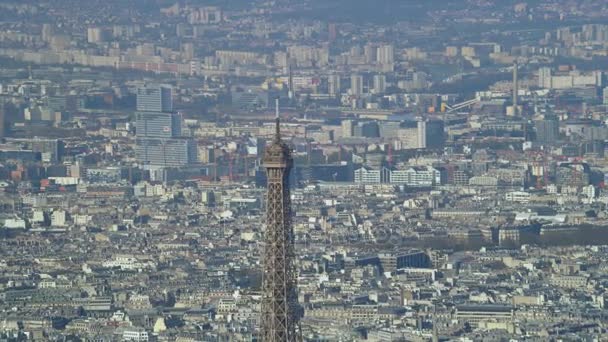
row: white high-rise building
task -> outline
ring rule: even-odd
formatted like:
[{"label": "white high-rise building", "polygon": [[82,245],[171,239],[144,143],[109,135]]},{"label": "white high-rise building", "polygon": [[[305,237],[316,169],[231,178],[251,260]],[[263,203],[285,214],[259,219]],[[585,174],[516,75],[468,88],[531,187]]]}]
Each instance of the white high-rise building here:
[{"label": "white high-rise building", "polygon": [[377,52],[377,60],[379,64],[390,64],[394,63],[394,49],[393,45],[387,44],[388,45],[383,45],[378,47]]},{"label": "white high-rise building", "polygon": [[365,63],[370,64],[374,63],[377,59],[377,48],[374,44],[369,43],[364,46],[364,51]]},{"label": "white high-rise building", "polygon": [[355,96],[359,96],[363,94],[363,78],[361,75],[357,74],[353,74],[352,76],[351,74],[351,85],[350,94]]},{"label": "white high-rise building", "polygon": [[382,74],[377,74],[379,75],[374,75],[373,82],[373,87],[374,93],[379,94],[383,94],[386,90],[386,76]]},{"label": "white high-rise building", "polygon": [[172,87],[168,85],[149,85],[137,88],[136,99],[138,111],[161,112],[170,112],[173,110],[172,95]]},{"label": "white high-rise building", "polygon": [[417,146],[418,148],[422,149],[426,148],[426,122],[427,121],[421,120],[417,122],[417,137],[418,141]]},{"label": "white high-rise building", "polygon": [[330,75],[328,78],[328,94],[332,96],[336,96],[340,94],[341,94],[341,89],[340,76],[338,75]]}]

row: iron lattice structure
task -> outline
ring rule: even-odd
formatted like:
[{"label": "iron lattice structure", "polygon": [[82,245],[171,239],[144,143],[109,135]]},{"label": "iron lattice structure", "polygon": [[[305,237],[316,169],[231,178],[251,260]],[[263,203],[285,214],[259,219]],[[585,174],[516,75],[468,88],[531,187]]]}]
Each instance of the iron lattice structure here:
[{"label": "iron lattice structure", "polygon": [[263,161],[267,176],[267,201],[264,261],[261,327],[261,338],[262,342],[297,341],[298,310],[294,258],[294,236],[291,224],[291,216],[289,182],[289,173],[293,164],[290,148],[281,139],[279,128],[279,120],[277,115],[276,124],[276,131],[274,141],[266,148]]}]

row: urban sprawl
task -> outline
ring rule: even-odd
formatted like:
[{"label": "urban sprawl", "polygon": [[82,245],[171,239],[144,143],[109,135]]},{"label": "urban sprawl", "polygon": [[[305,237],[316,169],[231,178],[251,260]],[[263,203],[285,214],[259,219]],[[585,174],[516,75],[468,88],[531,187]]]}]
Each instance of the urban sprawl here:
[{"label": "urban sprawl", "polygon": [[[260,341],[263,300],[265,232],[282,227],[266,214],[275,209],[293,230],[293,264],[298,308],[292,308],[301,341],[602,341],[608,333],[608,158],[608,9],[606,1],[595,0],[299,1],[232,1],[4,0],[0,2],[0,341]],[[288,197],[280,199],[292,207],[268,209],[271,181],[265,154],[290,158]]]}]

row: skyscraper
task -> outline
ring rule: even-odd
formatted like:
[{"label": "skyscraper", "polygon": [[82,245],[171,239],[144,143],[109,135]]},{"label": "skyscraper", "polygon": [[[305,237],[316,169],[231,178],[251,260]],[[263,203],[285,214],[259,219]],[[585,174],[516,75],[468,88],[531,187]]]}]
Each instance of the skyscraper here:
[{"label": "skyscraper", "polygon": [[555,143],[559,138],[559,123],[558,119],[554,116],[546,116],[542,119],[533,121],[536,128],[536,139],[538,143],[551,145]]},{"label": "skyscraper", "polygon": [[165,112],[170,112],[173,110],[172,95],[172,88],[167,85],[160,85],[152,86],[146,86],[137,88],[136,98],[138,111]]},{"label": "skyscraper", "polygon": [[261,328],[261,340],[265,342],[296,341],[296,329],[298,318],[295,269],[294,264],[294,237],[291,225],[289,182],[289,175],[293,162],[289,147],[281,140],[277,99],[276,106],[276,133],[273,141],[265,150],[263,162],[267,173],[267,200],[263,282]]},{"label": "skyscraper", "polygon": [[444,125],[443,121],[439,120],[421,120],[417,122],[417,135],[418,141],[417,148],[442,148],[444,144],[445,140],[444,135]]},{"label": "skyscraper", "polygon": [[136,112],[136,132],[137,138],[136,155],[138,160],[147,167],[175,167],[186,166],[197,162],[197,147],[193,139],[181,138],[181,115],[177,113],[161,112]]},{"label": "skyscraper", "polygon": [[193,139],[183,138],[149,138],[145,137],[141,138],[136,139],[137,144],[136,149],[137,158],[147,167],[180,167],[189,165],[197,162],[198,158],[198,153],[196,144]]},{"label": "skyscraper", "polygon": [[152,112],[136,112],[136,121],[137,137],[149,137],[168,138],[181,136],[181,115],[176,113]]}]

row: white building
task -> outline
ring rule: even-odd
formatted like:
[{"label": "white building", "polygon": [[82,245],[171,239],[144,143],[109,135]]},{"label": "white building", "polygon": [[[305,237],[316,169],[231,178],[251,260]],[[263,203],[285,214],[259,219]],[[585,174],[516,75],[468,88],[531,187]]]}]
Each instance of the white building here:
[{"label": "white building", "polygon": [[530,198],[530,193],[522,191],[512,191],[514,192],[509,192],[505,194],[505,200],[510,202],[527,203],[529,202]]},{"label": "white building", "polygon": [[552,70],[547,67],[539,68],[538,75],[538,84],[540,88],[555,89],[564,89],[580,87],[588,87],[593,86],[602,87],[603,72],[599,71],[593,71],[589,73],[582,73],[576,70],[565,73],[553,74]]},{"label": "white building", "polygon": [[67,215],[65,211],[61,210],[55,210],[51,215],[51,225],[57,227],[63,227],[67,225]]},{"label": "white building", "polygon": [[351,83],[350,94],[355,96],[359,96],[363,94],[363,79],[362,75],[357,74],[353,74],[352,76],[351,74]]},{"label": "white building", "polygon": [[382,45],[377,48],[377,60],[379,64],[390,64],[394,63],[394,49],[393,45]]},{"label": "white building", "polygon": [[373,90],[375,94],[383,94],[386,90],[386,76],[382,74],[377,74],[379,75],[374,75],[373,80]]},{"label": "white building", "polygon": [[596,190],[594,186],[593,185],[589,185],[584,187],[583,186],[582,192],[586,197],[591,199],[596,197]]},{"label": "white building", "polygon": [[387,168],[382,168],[377,170],[369,168],[364,166],[354,171],[354,182],[360,184],[373,184],[384,183],[388,182],[390,176],[390,172]]},{"label": "white building", "polygon": [[103,267],[108,268],[114,268],[118,267],[122,270],[134,270],[146,268],[148,265],[141,262],[137,259],[131,256],[121,255],[117,255],[119,256],[115,256],[113,260],[104,261],[102,264]]},{"label": "white building", "polygon": [[441,183],[441,172],[435,168],[424,166],[418,166],[414,167],[411,167],[405,170],[392,170],[390,173],[390,184],[401,184],[413,187],[426,187],[440,185]]},{"label": "white building", "polygon": [[136,329],[128,328],[130,329],[126,329],[123,331],[122,340],[124,341],[141,342],[145,342],[149,341],[149,337],[147,332],[143,329]]}]

